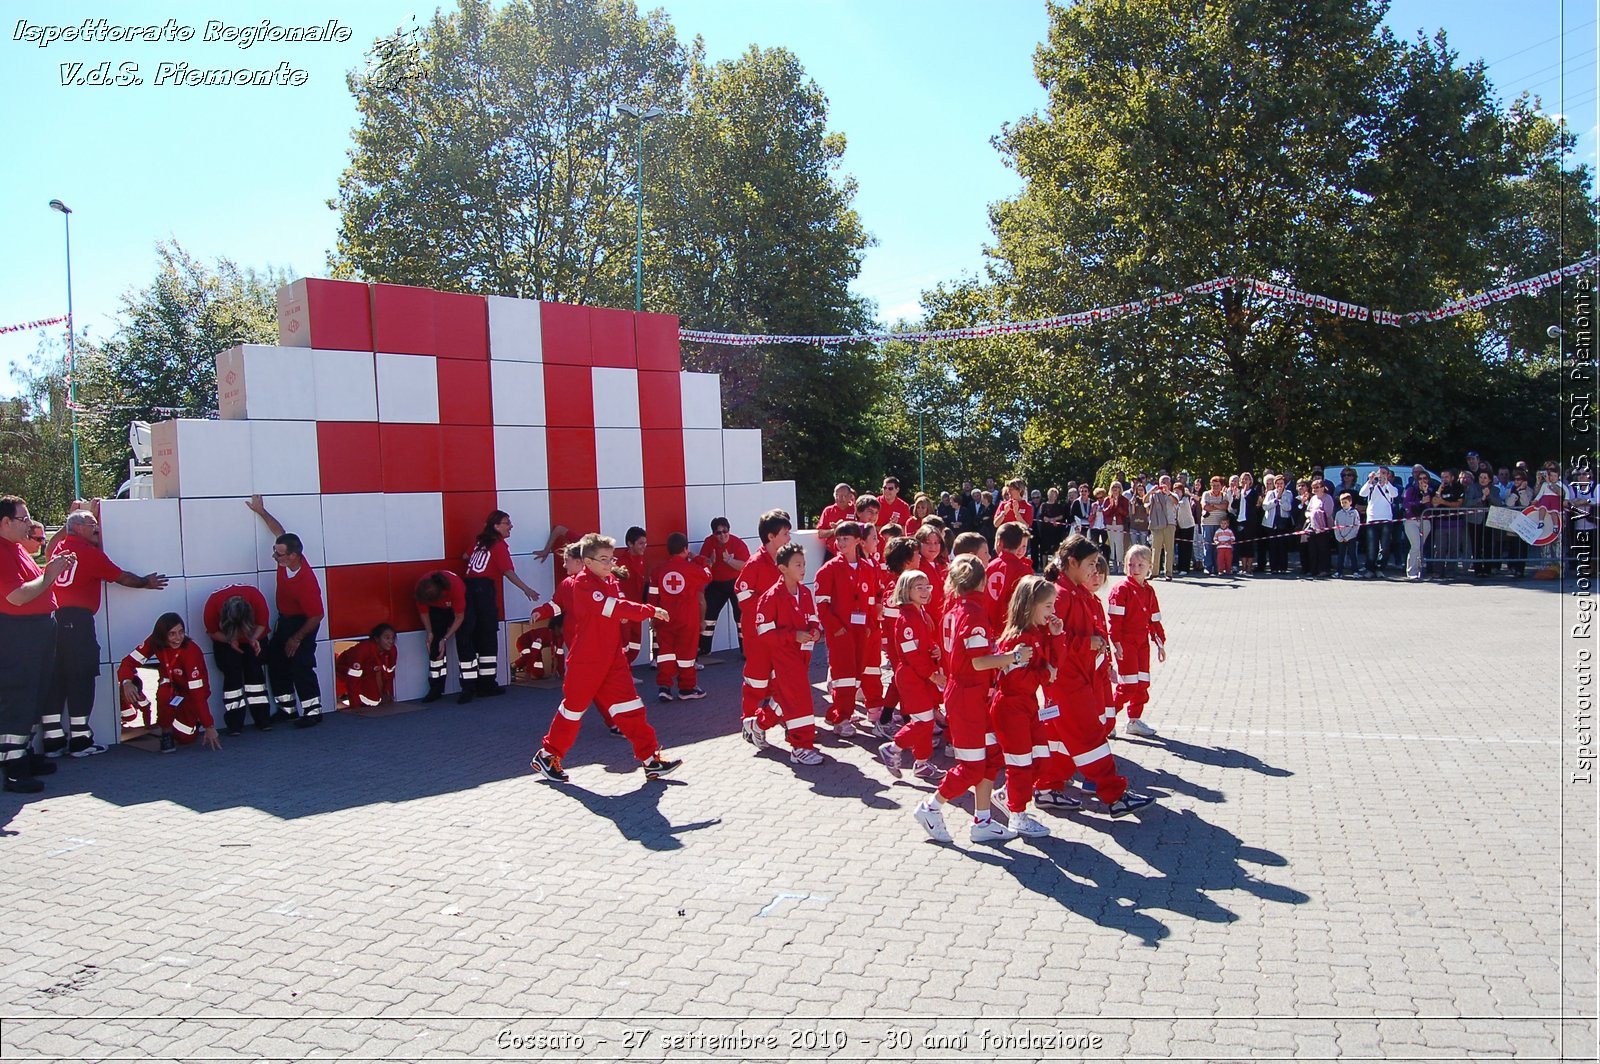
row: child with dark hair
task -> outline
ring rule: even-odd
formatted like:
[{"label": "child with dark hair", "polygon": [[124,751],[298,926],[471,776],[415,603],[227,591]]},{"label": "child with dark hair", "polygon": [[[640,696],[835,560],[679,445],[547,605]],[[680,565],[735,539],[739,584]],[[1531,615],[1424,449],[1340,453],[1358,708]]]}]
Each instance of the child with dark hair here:
[{"label": "child with dark hair", "polygon": [[[666,546],[669,556],[652,574],[648,582],[647,603],[665,611],[667,619],[655,624],[653,635],[656,646],[658,702],[703,699],[707,693],[697,685],[697,658],[705,609],[705,590],[711,581],[711,572],[705,564],[688,553],[688,539],[682,532],[669,534]],[[674,677],[677,683],[677,695],[673,690]]]},{"label": "child with dark hair", "polygon": [[198,645],[188,638],[182,617],[169,611],[158,618],[149,637],[122,660],[117,673],[123,700],[122,720],[125,725],[149,724],[149,704],[138,681],[137,670],[142,667],[154,669],[159,674],[154,725],[160,737],[160,752],[171,753],[198,740],[202,747],[220,750],[221,746],[209,707],[209,676],[205,658]]},{"label": "child with dark hair", "polygon": [[397,657],[395,628],[387,623],[380,623],[371,630],[367,639],[357,643],[343,651],[336,660],[336,671],[340,693],[351,708],[370,708],[394,701],[394,677]]},{"label": "child with dark hair", "polygon": [[760,597],[754,609],[757,637],[765,643],[772,666],[772,698],[782,716],[792,763],[807,766],[819,764],[825,759],[815,748],[815,719],[809,675],[811,649],[821,636],[821,628],[812,592],[804,586],[805,556],[802,546],[791,543],[779,549],[774,560],[782,579]]}]

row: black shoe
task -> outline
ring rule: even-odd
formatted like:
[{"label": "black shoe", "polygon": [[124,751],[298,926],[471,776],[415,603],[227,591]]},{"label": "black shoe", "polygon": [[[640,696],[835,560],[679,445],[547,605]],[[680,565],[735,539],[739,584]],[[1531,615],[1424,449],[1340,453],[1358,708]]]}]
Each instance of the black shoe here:
[{"label": "black shoe", "polygon": [[683,763],[682,759],[663,760],[659,751],[648,760],[640,763],[648,780],[654,780],[671,773],[680,767]]},{"label": "black shoe", "polygon": [[315,727],[320,724],[322,720],[320,713],[307,716],[303,716],[295,719],[295,728],[300,729]]},{"label": "black shoe", "polygon": [[491,682],[486,684],[480,683],[479,687],[476,693],[481,697],[497,697],[506,694],[506,688],[496,682]]},{"label": "black shoe", "polygon": [[177,744],[174,736],[169,733],[165,733],[161,736],[159,749],[161,754],[168,754],[177,752]]},{"label": "black shoe", "polygon": [[44,789],[44,785],[32,775],[4,776],[3,791],[19,793],[38,793]]},{"label": "black shoe", "polygon": [[553,782],[564,783],[569,782],[569,777],[562,767],[560,758],[548,752],[541,748],[530,761],[530,767],[541,774],[544,778]]},{"label": "black shoe", "polygon": [[55,760],[36,754],[30,754],[27,759],[27,765],[31,775],[38,776],[53,774],[57,771],[58,767]]},{"label": "black shoe", "polygon": [[1113,818],[1118,818],[1128,815],[1153,803],[1155,799],[1149,796],[1127,791],[1115,802],[1109,804],[1108,811]]},{"label": "black shoe", "polygon": [[256,731],[263,733],[269,732],[273,730],[273,723],[269,720],[266,722],[253,724]]},{"label": "black shoe", "polygon": [[294,713],[281,709],[277,709],[272,715],[270,719],[271,723],[282,723],[292,721],[297,719]]},{"label": "black shoe", "polygon": [[239,726],[231,726],[226,729],[224,734],[229,737],[237,737],[243,735],[243,728]]},{"label": "black shoe", "polygon": [[464,705],[472,702],[476,696],[475,691],[470,687],[464,686],[457,695],[456,702],[459,705]]},{"label": "black shoe", "polygon": [[442,687],[436,688],[430,687],[429,692],[419,701],[424,704],[428,704],[440,700],[443,694]]}]

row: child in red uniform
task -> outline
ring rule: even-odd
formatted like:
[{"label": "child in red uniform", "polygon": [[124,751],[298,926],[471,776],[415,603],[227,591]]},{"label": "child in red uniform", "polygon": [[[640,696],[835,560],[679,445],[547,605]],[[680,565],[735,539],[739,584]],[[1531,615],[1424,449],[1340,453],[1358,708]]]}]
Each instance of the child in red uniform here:
[{"label": "child in red uniform", "polygon": [[932,761],[935,713],[946,678],[940,666],[941,655],[939,622],[931,611],[932,585],[926,574],[909,568],[898,577],[890,599],[895,609],[895,626],[889,634],[895,653],[895,680],[906,722],[890,741],[879,746],[878,756],[892,774],[899,779],[901,757],[907,749],[914,755],[913,774],[922,779],[936,779],[941,774]]},{"label": "child in red uniform", "polygon": [[547,677],[553,670],[547,656],[551,651],[551,629],[547,627],[530,627],[519,636],[516,645],[516,654],[512,666],[526,678],[535,680]]},{"label": "child in red uniform", "polygon": [[869,493],[858,497],[855,503],[855,523],[874,530],[878,528],[881,509],[878,499]]},{"label": "child in red uniform", "polygon": [[265,598],[254,585],[230,584],[211,593],[203,609],[203,626],[212,641],[215,662],[222,676],[225,732],[230,736],[242,735],[245,712],[249,709],[255,729],[263,732],[272,730],[271,713],[262,661],[262,639],[267,635],[269,615]]},{"label": "child in red uniform", "polygon": [[[645,529],[634,526],[628,529],[625,536],[626,551],[620,558],[614,575],[623,591],[624,596],[633,602],[646,603],[649,583],[646,556],[648,534]],[[631,667],[635,663],[641,651],[643,630],[641,622],[624,622],[623,628],[625,657]]]},{"label": "child in red uniform", "polygon": [[[1149,699],[1150,669],[1150,645],[1153,640],[1160,662],[1166,661],[1166,637],[1159,603],[1149,577],[1151,569],[1151,552],[1148,547],[1136,546],[1128,551],[1126,565],[1127,576],[1110,594],[1108,609],[1111,621],[1110,634],[1115,651],[1117,679],[1114,706],[1117,710],[1126,707],[1128,718],[1125,734],[1143,737],[1156,737],[1156,731],[1141,718]],[[1115,715],[1110,724],[1115,726]]]},{"label": "child in red uniform", "polygon": [[1151,803],[1150,797],[1127,791],[1127,779],[1119,774],[1104,731],[1101,661],[1110,649],[1099,629],[1102,613],[1100,603],[1089,588],[1102,564],[1098,546],[1079,532],[1069,536],[1048,570],[1057,574],[1057,615],[1062,629],[1055,639],[1056,675],[1045,691],[1045,707],[1039,715],[1046,725],[1049,756],[1039,767],[1035,782],[1035,803],[1042,807],[1077,809],[1082,803],[1066,794],[1064,785],[1074,770],[1079,771],[1114,817],[1122,817]]},{"label": "child in red uniform", "polygon": [[664,759],[624,658],[620,623],[626,619],[666,621],[666,611],[626,601],[610,573],[615,564],[615,541],[592,533],[578,542],[585,569],[571,580],[572,607],[564,612],[566,626],[572,629],[561,704],[530,766],[552,782],[569,781],[561,762],[576,737],[584,713],[592,702],[597,702],[628,739],[648,779],[656,779],[677,769],[682,761]]},{"label": "child in red uniform", "polygon": [[918,805],[913,815],[931,837],[940,842],[952,841],[942,817],[940,806],[975,788],[975,817],[970,836],[973,841],[993,841],[1014,838],[1017,833],[992,819],[990,804],[994,782],[1004,762],[998,743],[990,728],[989,704],[995,672],[1008,665],[1026,665],[1031,659],[1031,649],[1019,646],[1012,654],[1002,655],[995,650],[987,605],[983,594],[984,572],[979,559],[965,555],[951,562],[947,586],[947,610],[943,620],[942,659],[947,680],[944,695],[949,737],[957,763],[942,779],[937,792]]},{"label": "child in red uniform", "polygon": [[1009,602],[1007,623],[997,647],[1002,656],[1027,648],[1029,661],[1002,669],[990,706],[990,720],[1005,762],[1005,800],[1009,815],[1009,828],[1017,834],[1029,837],[1049,836],[1049,830],[1026,811],[1033,798],[1037,758],[1041,765],[1049,756],[1048,736],[1039,697],[1040,691],[1056,677],[1053,659],[1054,639],[1063,629],[1055,614],[1056,587],[1048,581],[1030,574],[1019,581]]},{"label": "child in red uniform", "polygon": [[[209,676],[204,656],[198,645],[187,637],[182,617],[175,613],[165,613],[157,620],[150,636],[122,660],[117,673],[125,706],[130,704],[147,706],[137,678],[138,667],[156,668],[160,678],[156,696],[157,720],[161,753],[176,752],[178,745],[188,745],[198,738],[202,747],[220,750],[221,746],[209,707]],[[124,723],[128,722],[128,711],[124,709]]]},{"label": "child in red uniform", "polygon": [[1002,628],[1009,616],[1009,603],[1012,592],[1022,578],[1032,574],[1032,565],[1028,558],[1029,533],[1026,527],[1013,521],[1000,526],[996,533],[997,556],[986,565],[986,590],[992,622],[997,629]]},{"label": "child in red uniform", "polygon": [[754,617],[755,607],[762,595],[782,578],[775,561],[776,553],[789,543],[791,532],[791,519],[784,510],[772,510],[762,514],[757,530],[763,546],[741,570],[735,582],[735,596],[741,607],[741,637],[745,654],[741,689],[742,737],[758,749],[767,747],[764,732],[776,723],[776,717],[763,709],[763,702],[769,698],[772,667],[766,644],[758,639]]},{"label": "child in red uniform", "polygon": [[809,675],[811,649],[822,633],[813,595],[804,585],[805,561],[803,547],[792,543],[780,548],[774,560],[782,579],[760,597],[754,609],[757,638],[765,643],[773,671],[771,688],[773,700],[782,716],[792,763],[807,766],[819,764],[825,759],[815,748],[815,719]]},{"label": "child in red uniform", "polygon": [[881,710],[871,722],[877,737],[888,739],[895,735],[897,729],[891,722],[892,713],[899,707],[899,694],[894,678],[899,656],[897,633],[900,611],[899,605],[891,600],[900,574],[914,567],[918,549],[916,543],[908,537],[897,536],[888,540],[883,552],[883,561],[880,572],[879,602],[883,604],[880,609],[879,639],[880,655],[886,663],[888,679],[885,683]]},{"label": "child in red uniform", "polygon": [[1213,535],[1213,548],[1216,553],[1216,568],[1218,573],[1232,573],[1234,554],[1237,537],[1232,526],[1232,515],[1224,513],[1221,517],[1221,523]]},{"label": "child in red uniform", "polygon": [[858,522],[863,530],[858,556],[868,572],[874,608],[868,612],[868,631],[859,652],[861,703],[868,724],[875,726],[883,712],[885,685],[883,673],[882,605],[892,581],[887,576],[883,560],[883,553],[887,540],[871,522]]},{"label": "child in red uniform", "polygon": [[395,630],[390,624],[379,624],[372,629],[367,639],[353,645],[341,653],[335,663],[340,692],[348,706],[355,707],[373,707],[394,701],[394,676],[397,656]]},{"label": "child in red uniform", "polygon": [[913,531],[912,536],[918,545],[919,551],[916,561],[917,567],[927,576],[932,587],[932,595],[928,607],[936,623],[942,617],[944,610],[944,589],[949,561],[943,530],[939,527],[926,524]]},{"label": "child in red uniform", "polygon": [[467,672],[469,659],[474,656],[472,640],[461,636],[466,613],[467,597],[464,581],[454,573],[442,569],[429,572],[420,579],[414,590],[414,599],[419,619],[428,642],[428,690],[421,702],[430,704],[442,697],[447,679],[447,642],[454,637],[457,641],[458,661],[462,668],[462,683],[458,703],[470,702],[473,695]]},{"label": "child in red uniform", "polygon": [[705,588],[711,583],[711,574],[706,565],[688,554],[688,539],[683,533],[673,532],[667,539],[668,559],[655,569],[648,583],[647,602],[665,611],[667,619],[653,626],[657,665],[658,702],[674,701],[673,683],[676,676],[678,700],[704,699],[706,692],[696,684],[697,657],[705,610]]},{"label": "child in red uniform", "polygon": [[1100,595],[1108,582],[1110,573],[1108,560],[1103,550],[1095,560],[1093,569],[1086,576],[1085,588],[1089,591],[1096,631],[1104,646],[1096,657],[1096,691],[1102,707],[1102,718],[1104,734],[1108,739],[1114,731],[1116,716],[1115,689],[1115,665],[1111,643],[1109,618]]},{"label": "child in red uniform", "polygon": [[825,719],[840,738],[850,738],[856,733],[852,720],[876,625],[878,579],[876,567],[859,556],[865,530],[856,522],[843,522],[837,527],[834,540],[836,555],[821,567],[816,576],[816,600],[827,646],[832,700]]},{"label": "child in red uniform", "polygon": [[[536,625],[545,624],[545,628],[530,629],[545,632],[547,644],[553,644],[554,674],[564,675],[567,654],[570,648],[573,629],[566,624],[563,615],[572,605],[574,580],[584,569],[581,542],[572,542],[559,549],[564,575],[554,592],[549,602],[536,607],[531,611],[530,622]],[[601,705],[600,710],[604,722],[612,734],[621,735],[621,731],[615,724],[607,707]]]}]

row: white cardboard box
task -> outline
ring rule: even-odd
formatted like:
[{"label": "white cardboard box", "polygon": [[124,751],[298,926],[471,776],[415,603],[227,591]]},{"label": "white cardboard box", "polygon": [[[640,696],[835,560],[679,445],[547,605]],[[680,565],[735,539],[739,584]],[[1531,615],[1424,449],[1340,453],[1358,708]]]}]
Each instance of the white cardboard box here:
[{"label": "white cardboard box", "polygon": [[[524,595],[522,591],[508,580],[503,580],[504,619],[514,621],[526,621],[535,605]],[[542,564],[535,561],[530,553],[513,555],[512,560],[518,577],[540,592],[540,603],[548,601],[549,591],[540,589],[533,578],[536,571],[543,568],[548,574],[550,567],[548,562]]]},{"label": "white cardboard box", "polygon": [[594,367],[592,385],[595,425],[601,427],[640,428],[639,383],[637,370],[618,368]]},{"label": "white cardboard box", "polygon": [[126,570],[141,575],[156,571],[171,576],[184,574],[183,563],[180,508],[178,499],[106,499],[101,502],[100,513],[103,546],[110,558]]},{"label": "white cardboard box", "polygon": [[252,472],[251,435],[249,422],[194,419],[176,419],[152,424],[153,470],[153,492],[158,499],[234,496],[247,496],[254,493]]},{"label": "white cardboard box", "polygon": [[542,333],[540,305],[538,301],[493,295],[487,296],[490,350],[490,360],[504,360],[542,363]]},{"label": "white cardboard box", "polygon": [[496,487],[499,491],[548,490],[548,465],[545,429],[541,427],[513,426],[496,425],[494,431]]},{"label": "white cardboard box", "polygon": [[245,505],[246,500],[238,498],[184,498],[179,502],[182,522],[183,574],[190,578],[211,577],[216,575],[252,571],[256,564],[256,526],[259,520]]},{"label": "white cardboard box", "polygon": [[497,506],[511,517],[513,525],[509,546],[515,558],[520,554],[542,549],[548,539],[550,530],[549,493],[545,490],[502,490],[497,491]]},{"label": "white cardboard box", "polygon": [[427,692],[428,678],[427,647],[427,635],[422,632],[403,632],[396,635],[397,660],[394,680],[396,701],[411,701],[422,698]]},{"label": "white cardboard box", "polygon": [[763,482],[762,487],[763,510],[781,509],[794,517],[797,507],[796,486],[793,480]]},{"label": "white cardboard box", "polygon": [[388,562],[387,513],[384,494],[379,493],[354,493],[322,496],[322,534],[325,563],[331,566]]},{"label": "white cardboard box", "polygon": [[690,485],[711,485],[725,483],[721,429],[687,428],[683,431],[686,483]]},{"label": "white cardboard box", "polygon": [[[113,584],[106,586],[105,592],[110,654],[108,660],[117,662],[151,635],[155,621],[164,613],[174,612],[184,617],[186,629],[191,626],[187,613],[187,585],[184,577],[172,577],[165,588],[158,590],[128,588]],[[197,617],[192,624],[197,628],[201,622]]]},{"label": "white cardboard box", "polygon": [[493,360],[490,365],[493,421],[496,426],[541,426],[546,423],[545,390],[542,364],[536,362]]},{"label": "white cardboard box", "polygon": [[[625,534],[629,526],[645,527],[645,504],[644,489],[640,487],[604,488],[598,489],[601,533],[615,539],[620,551],[623,547]],[[658,530],[657,538],[663,542],[667,534],[684,529],[669,529]]]},{"label": "white cardboard box", "polygon": [[759,484],[730,484],[724,486],[724,499],[732,533],[743,538],[756,537],[764,500],[763,487]]},{"label": "white cardboard box", "polygon": [[315,415],[318,421],[370,422],[378,420],[378,409],[375,358],[372,352],[332,350],[313,350],[311,354]]},{"label": "white cardboard box", "polygon": [[286,420],[313,420],[316,416],[313,404],[306,402],[305,386],[312,377],[311,352],[302,348],[247,344],[234,347],[215,355],[215,363],[220,417],[227,420],[263,419]]},{"label": "white cardboard box", "polygon": [[747,429],[723,429],[724,478],[726,483],[760,483],[762,478],[761,430]]},{"label": "white cardboard box", "polygon": [[686,488],[686,516],[692,545],[697,547],[710,532],[710,521],[725,514],[724,490],[721,484],[707,485],[694,485]]},{"label": "white cardboard box", "polygon": [[599,488],[642,488],[644,481],[641,429],[633,428],[596,428],[596,442],[597,483]]},{"label": "white cardboard box", "polygon": [[720,374],[680,373],[681,382],[682,422],[685,428],[721,429],[722,425],[720,389]]},{"label": "white cardboard box", "polygon": [[316,423],[312,421],[253,420],[249,422],[251,429],[253,492],[264,495],[314,495],[320,493],[320,471]]},{"label": "white cardboard box", "polygon": [[390,423],[411,423],[436,424],[440,421],[436,359],[430,356],[378,353],[375,358],[379,421]]},{"label": "white cardboard box", "polygon": [[385,521],[387,551],[385,561],[394,562],[435,560],[444,556],[442,498],[441,493],[393,493],[384,495]]},{"label": "white cardboard box", "polygon": [[[304,556],[314,568],[326,565],[323,524],[322,495],[270,495],[263,498],[263,505],[281,524],[287,532],[301,537]],[[251,513],[251,519],[255,526],[255,540],[256,562],[251,568],[260,571],[275,569],[276,563],[271,554],[276,538],[264,522]]]}]

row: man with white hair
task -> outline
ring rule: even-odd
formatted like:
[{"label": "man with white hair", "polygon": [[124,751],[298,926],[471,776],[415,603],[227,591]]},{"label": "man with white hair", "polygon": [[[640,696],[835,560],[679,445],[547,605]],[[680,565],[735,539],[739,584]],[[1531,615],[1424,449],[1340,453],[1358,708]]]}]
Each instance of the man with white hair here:
[{"label": "man with white hair", "polygon": [[[100,657],[94,618],[102,603],[101,583],[114,582],[125,587],[157,590],[167,586],[167,578],[158,572],[139,576],[114,563],[103,550],[97,499],[68,515],[61,535],[49,550],[52,557],[70,552],[77,559],[56,578],[54,589],[57,602],[55,647],[41,719],[44,753],[51,757],[70,756],[80,758],[102,753],[107,748],[95,742],[89,719],[93,707]],[[63,731],[63,709],[69,719],[68,731]]]}]

